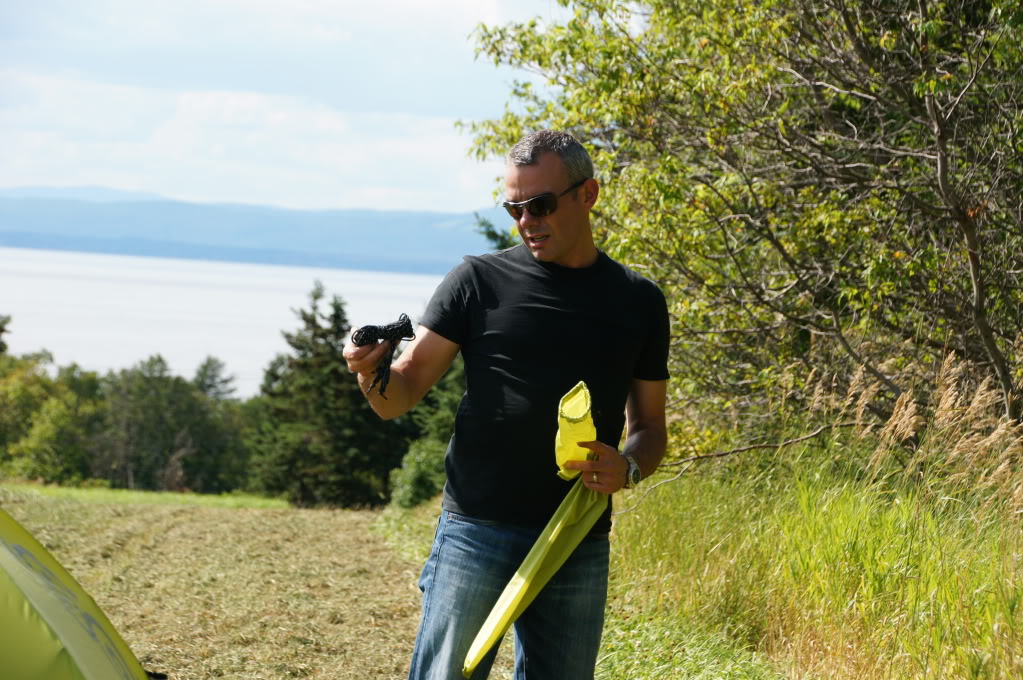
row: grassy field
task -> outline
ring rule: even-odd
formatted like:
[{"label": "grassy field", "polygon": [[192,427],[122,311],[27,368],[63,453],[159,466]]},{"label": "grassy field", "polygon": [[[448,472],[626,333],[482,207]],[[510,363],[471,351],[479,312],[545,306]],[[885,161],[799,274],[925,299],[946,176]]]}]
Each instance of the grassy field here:
[{"label": "grassy field", "polygon": [[[913,461],[885,459],[884,441],[861,433],[766,456],[740,458],[694,470],[655,488],[651,480],[617,500],[608,613],[597,675],[601,680],[931,680],[1005,680],[1023,677],[1023,501],[1018,461],[1023,430],[1009,432],[1009,446],[994,447],[972,429],[950,440],[947,426],[941,436],[925,431]],[[403,678],[419,612],[418,571],[429,549],[438,509],[436,501],[410,511],[356,512],[263,507],[264,499],[41,489],[0,485],[0,503],[41,540],[95,597],[148,668],[169,672],[174,680],[209,678]],[[510,678],[511,645],[505,641],[493,678]]]},{"label": "grassy field", "polygon": [[[0,504],[40,540],[94,597],[147,668],[169,673],[172,680],[312,678],[404,678],[419,614],[418,570],[429,549],[437,511],[436,502],[408,511],[359,512],[262,507],[265,499],[46,488],[0,484]],[[597,677],[636,680],[648,678],[770,680],[781,678],[754,654],[737,649],[721,634],[702,632],[677,617],[665,618],[635,602],[627,579],[615,578],[611,585],[611,603]],[[511,643],[506,639],[491,678],[511,678]]]},{"label": "grassy field", "polygon": [[418,618],[417,566],[397,555],[371,528],[380,513],[251,507],[237,498],[211,499],[169,498],[161,494],[110,495],[108,491],[43,492],[22,487],[0,486],[0,504],[41,541],[93,596],[147,668],[168,673],[173,680],[194,680],[210,678],[281,679],[396,678],[404,673]]}]

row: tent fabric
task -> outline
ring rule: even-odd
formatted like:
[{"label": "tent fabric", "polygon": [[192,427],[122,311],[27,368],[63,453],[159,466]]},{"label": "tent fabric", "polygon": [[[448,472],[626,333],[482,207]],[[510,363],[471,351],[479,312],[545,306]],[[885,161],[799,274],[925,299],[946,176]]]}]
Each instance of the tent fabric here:
[{"label": "tent fabric", "polygon": [[[608,496],[590,489],[577,480],[504,590],[485,621],[468,652],[463,667],[463,676],[469,679],[482,659],[526,609],[590,531],[607,507]],[[591,418],[589,393],[584,383],[580,382],[562,398],[559,408],[559,429],[556,439],[556,454],[559,465],[559,476],[566,478],[563,473],[579,472],[564,470],[563,465],[568,460],[581,460],[586,458],[586,449],[577,446],[577,442],[594,440],[597,436]]]},{"label": "tent fabric", "polygon": [[129,648],[94,601],[46,549],[7,513],[0,508],[0,648],[5,680],[147,680],[147,675]]}]

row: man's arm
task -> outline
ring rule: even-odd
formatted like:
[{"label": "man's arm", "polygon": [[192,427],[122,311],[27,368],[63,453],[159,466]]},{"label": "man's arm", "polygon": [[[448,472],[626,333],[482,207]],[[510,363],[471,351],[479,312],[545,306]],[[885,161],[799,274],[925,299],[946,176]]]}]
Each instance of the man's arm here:
[{"label": "man's arm", "polygon": [[[419,326],[415,337],[391,366],[390,381],[386,390],[386,397],[381,397],[377,389],[366,396],[373,410],[383,419],[392,419],[405,413],[417,404],[427,392],[447,371],[459,350],[460,346],[423,326]],[[364,394],[373,380],[377,365],[388,349],[387,343],[378,343],[361,347],[355,346],[350,339],[346,344],[342,353],[347,362],[349,370],[357,374],[359,384]]]},{"label": "man's arm", "polygon": [[[645,479],[656,470],[665,453],[667,439],[665,414],[667,381],[650,381],[633,379],[626,407],[627,430],[628,434],[623,450],[635,458]],[[578,445],[589,449],[597,455],[597,460],[570,461],[565,464],[566,469],[576,469],[584,471],[581,477],[586,486],[597,491],[612,494],[625,487],[628,465],[624,457],[613,447],[601,442],[583,442]],[[597,473],[595,482],[593,473]]]}]

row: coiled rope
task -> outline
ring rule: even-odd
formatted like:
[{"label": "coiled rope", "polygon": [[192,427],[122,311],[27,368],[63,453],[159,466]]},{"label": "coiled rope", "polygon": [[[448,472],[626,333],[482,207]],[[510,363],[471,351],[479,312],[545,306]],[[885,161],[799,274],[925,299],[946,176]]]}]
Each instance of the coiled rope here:
[{"label": "coiled rope", "polygon": [[408,316],[403,313],[396,322],[382,326],[366,325],[356,330],[352,336],[353,343],[357,346],[363,346],[380,341],[387,341],[390,346],[389,352],[381,359],[376,368],[374,379],[366,391],[367,396],[377,385],[379,395],[386,399],[385,393],[390,377],[390,368],[397,345],[403,340],[411,340],[415,338],[411,322]]}]

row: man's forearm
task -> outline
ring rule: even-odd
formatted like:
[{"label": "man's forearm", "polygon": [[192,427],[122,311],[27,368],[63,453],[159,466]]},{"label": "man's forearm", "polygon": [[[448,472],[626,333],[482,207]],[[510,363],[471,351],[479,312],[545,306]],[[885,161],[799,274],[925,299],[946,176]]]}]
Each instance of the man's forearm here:
[{"label": "man's forearm", "polygon": [[633,456],[641,470],[642,478],[647,478],[655,472],[665,454],[667,438],[665,430],[661,428],[652,427],[630,432],[622,451]]},{"label": "man's forearm", "polygon": [[391,365],[390,377],[384,397],[379,394],[379,383],[374,387],[371,393],[366,393],[375,378],[374,374],[358,374],[358,382],[361,390],[366,397],[372,409],[382,418],[386,420],[392,419],[404,414],[413,406],[415,402],[410,392],[407,381],[400,368]]}]

